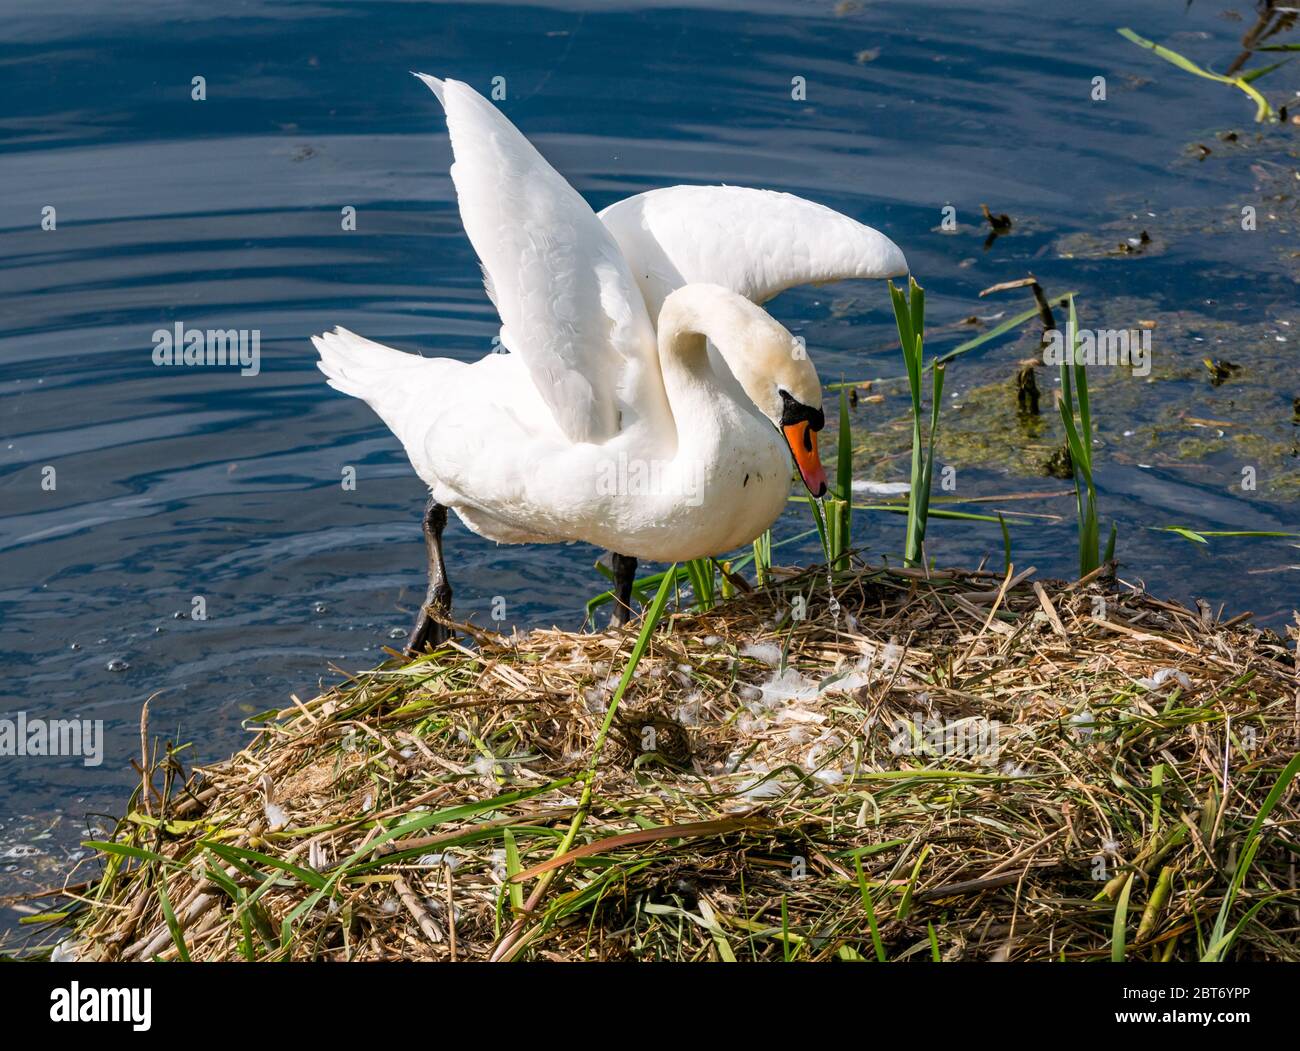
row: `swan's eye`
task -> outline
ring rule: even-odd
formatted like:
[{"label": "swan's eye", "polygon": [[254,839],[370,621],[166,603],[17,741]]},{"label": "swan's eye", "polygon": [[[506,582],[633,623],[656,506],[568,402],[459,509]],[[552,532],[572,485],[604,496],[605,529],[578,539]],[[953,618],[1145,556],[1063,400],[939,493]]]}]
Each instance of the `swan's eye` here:
[{"label": "swan's eye", "polygon": [[823,410],[819,408],[813,408],[800,402],[783,389],[778,388],[778,392],[781,397],[783,405],[782,414],[780,423],[783,428],[798,423],[808,422],[810,432],[818,432],[824,428],[825,422]]}]

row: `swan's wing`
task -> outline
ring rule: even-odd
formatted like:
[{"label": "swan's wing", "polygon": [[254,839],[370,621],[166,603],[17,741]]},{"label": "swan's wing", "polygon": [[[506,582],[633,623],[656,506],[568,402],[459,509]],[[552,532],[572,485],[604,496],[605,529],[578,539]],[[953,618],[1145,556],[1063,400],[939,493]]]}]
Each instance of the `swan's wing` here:
[{"label": "swan's wing", "polygon": [[719,284],[760,304],[795,285],[853,278],[883,278],[906,275],[908,266],[901,250],[885,235],[825,206],[786,193],[731,186],[676,186],[647,192],[615,203],[598,214],[626,256],[652,317],[656,318],[665,296],[686,283],[701,282]]},{"label": "swan's wing", "polygon": [[599,442],[611,437],[635,410],[634,392],[643,370],[657,366],[654,332],[642,298],[618,246],[584,200],[493,105],[464,83],[418,74],[444,105],[455,159],[451,169],[464,228],[483,265],[486,287],[502,319],[501,342],[524,360],[533,381],[564,433],[573,441]]}]

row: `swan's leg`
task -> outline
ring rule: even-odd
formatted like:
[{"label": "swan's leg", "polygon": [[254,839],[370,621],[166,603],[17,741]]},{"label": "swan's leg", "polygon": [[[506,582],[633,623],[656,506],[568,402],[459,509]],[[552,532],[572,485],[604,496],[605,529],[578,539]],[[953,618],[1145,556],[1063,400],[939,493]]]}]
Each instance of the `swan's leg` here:
[{"label": "swan's leg", "polygon": [[447,509],[430,497],[426,508],[423,525],[428,561],[428,585],[426,597],[420,609],[416,624],[408,640],[406,653],[413,656],[423,651],[426,646],[436,648],[449,638],[449,631],[430,614],[433,609],[444,615],[450,615],[452,596],[442,552],[442,535],[447,519]]},{"label": "swan's leg", "polygon": [[637,566],[637,559],[611,552],[611,567],[614,573],[614,593],[615,597],[610,622],[610,627],[622,627],[633,614],[631,606],[632,592]]}]

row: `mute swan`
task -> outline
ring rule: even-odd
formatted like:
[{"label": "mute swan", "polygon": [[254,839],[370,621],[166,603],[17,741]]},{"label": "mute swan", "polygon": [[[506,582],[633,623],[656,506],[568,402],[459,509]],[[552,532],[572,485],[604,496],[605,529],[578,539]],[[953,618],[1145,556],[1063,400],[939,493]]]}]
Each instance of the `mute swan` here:
[{"label": "mute swan", "polygon": [[815,438],[824,423],[820,382],[802,344],[757,304],[796,284],[847,278],[887,278],[908,272],[902,252],[884,235],[828,208],[785,194],[743,188],[679,186],[640,194],[595,213],[496,107],[463,83],[417,74],[445,108],[454,157],[451,172],[465,229],[483,265],[487,290],[501,317],[501,349],[472,364],[397,351],[341,329],[312,338],[330,386],[366,401],[395,433],[430,494],[424,522],[429,562],[429,590],[407,647],[412,653],[447,637],[433,611],[449,612],[451,597],[440,541],[449,506],[472,532],[501,543],[585,541],[614,553],[616,625],[629,615],[635,560],[678,561],[721,553],[753,540],[779,516],[790,492],[790,452],[809,491],[820,498],[827,488]]}]

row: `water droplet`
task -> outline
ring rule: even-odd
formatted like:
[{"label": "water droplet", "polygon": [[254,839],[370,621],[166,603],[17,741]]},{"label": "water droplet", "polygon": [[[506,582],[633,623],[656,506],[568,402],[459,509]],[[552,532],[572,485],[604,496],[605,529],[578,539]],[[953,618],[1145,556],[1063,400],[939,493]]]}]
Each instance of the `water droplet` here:
[{"label": "water droplet", "polygon": [[76,642],[71,643],[69,648],[73,651],[77,651],[81,649],[81,645]]},{"label": "water droplet", "polygon": [[327,614],[329,612],[329,608],[324,602],[316,602],[313,607],[314,612],[319,615]]},{"label": "water droplet", "polygon": [[113,672],[122,672],[128,670],[130,666],[128,662],[121,658],[113,658],[108,661],[106,665],[106,670]]},{"label": "water droplet", "polygon": [[388,637],[391,639],[400,639],[406,636],[407,633],[405,629],[395,627],[388,632]]}]

